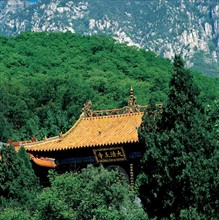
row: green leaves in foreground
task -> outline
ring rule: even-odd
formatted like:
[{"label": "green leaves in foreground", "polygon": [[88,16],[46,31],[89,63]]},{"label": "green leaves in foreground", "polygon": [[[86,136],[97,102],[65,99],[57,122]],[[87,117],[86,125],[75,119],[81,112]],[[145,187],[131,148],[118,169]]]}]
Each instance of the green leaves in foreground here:
[{"label": "green leaves in foreground", "polygon": [[219,186],[219,176],[218,171],[219,165],[218,156],[219,148],[214,126],[211,119],[206,114],[199,99],[199,91],[194,83],[191,75],[184,67],[182,59],[178,56],[175,56],[172,78],[170,82],[170,91],[167,102],[161,115],[156,115],[152,105],[146,113],[143,122],[143,130],[140,132],[142,143],[145,147],[144,157],[142,161],[142,171],[138,178],[139,192],[146,211],[150,217],[158,217],[159,220],[165,218],[172,219],[219,219],[219,194],[218,190]]},{"label": "green leaves in foreground", "polygon": [[5,206],[10,203],[10,206],[21,204],[22,205],[30,205],[30,203],[39,189],[39,182],[32,169],[30,161],[28,156],[23,148],[20,149],[19,153],[16,152],[13,146],[3,146],[0,150],[1,159],[0,160],[0,210]]},{"label": "green leaves in foreground", "polygon": [[41,220],[46,219],[46,220],[53,219],[71,219],[89,220],[93,219],[104,220],[145,220],[147,217],[137,198],[131,190],[129,185],[121,177],[117,171],[108,171],[102,167],[94,168],[92,165],[80,173],[68,173],[55,177],[50,188],[46,189],[41,195],[39,195],[36,202],[37,206],[36,218]]},{"label": "green leaves in foreground", "polygon": [[[128,220],[146,220],[147,216],[142,207],[139,200],[119,172],[114,170],[110,171],[105,169],[102,167],[97,167],[89,166],[88,168],[84,169],[79,173],[66,173],[58,176],[54,173],[50,173],[51,187],[46,188],[42,191],[35,194],[35,198],[26,197],[26,201],[30,205],[16,203],[13,207],[12,204],[13,200],[8,201],[5,197],[5,203],[0,212],[0,220],[6,219],[11,220],[31,219],[34,220],[80,220]],[[14,193],[18,193],[17,197],[20,198],[20,192],[23,190],[22,185],[18,186],[18,182],[14,181],[12,186],[17,187]],[[32,193],[31,190],[26,192]]]}]

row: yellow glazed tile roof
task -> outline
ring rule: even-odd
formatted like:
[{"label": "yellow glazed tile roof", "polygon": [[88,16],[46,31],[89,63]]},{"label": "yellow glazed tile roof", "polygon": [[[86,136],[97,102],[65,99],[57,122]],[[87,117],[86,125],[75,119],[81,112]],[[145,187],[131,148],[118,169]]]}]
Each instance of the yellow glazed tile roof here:
[{"label": "yellow glazed tile roof", "polygon": [[134,113],[114,115],[103,116],[91,117],[81,117],[70,130],[66,133],[60,136],[41,141],[29,143],[23,145],[27,151],[33,151],[37,152],[42,151],[58,151],[70,149],[82,148],[86,148],[109,145],[131,143],[138,142],[138,136],[137,129],[140,125],[142,121],[143,112],[137,112],[139,113]]}]

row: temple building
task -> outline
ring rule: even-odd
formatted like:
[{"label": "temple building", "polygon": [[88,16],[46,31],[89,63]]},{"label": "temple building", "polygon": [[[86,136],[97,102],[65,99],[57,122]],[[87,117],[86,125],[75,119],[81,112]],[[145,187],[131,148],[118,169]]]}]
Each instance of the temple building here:
[{"label": "temple building", "polygon": [[112,168],[117,167],[128,177],[131,183],[133,183],[138,167],[139,162],[143,155],[143,147],[139,144],[138,129],[141,124],[144,113],[147,106],[140,106],[136,104],[136,98],[133,94],[133,89],[131,88],[127,106],[117,109],[97,111],[93,111],[91,101],[87,101],[84,105],[81,115],[75,124],[64,134],[60,133],[60,135],[52,138],[45,138],[44,140],[38,141],[33,137],[31,141],[21,142],[8,142],[8,144],[14,144],[15,148],[24,147],[32,160],[34,165],[34,169],[38,171],[38,173],[42,173],[43,168],[54,168],[62,172],[68,170],[78,170],[90,164],[96,165],[101,164],[106,167]]}]

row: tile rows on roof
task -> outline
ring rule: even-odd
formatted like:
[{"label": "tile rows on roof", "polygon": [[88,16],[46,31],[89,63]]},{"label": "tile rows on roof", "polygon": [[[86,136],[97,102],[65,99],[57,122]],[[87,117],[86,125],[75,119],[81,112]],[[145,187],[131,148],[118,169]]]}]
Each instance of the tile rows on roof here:
[{"label": "tile rows on roof", "polygon": [[94,147],[129,143],[138,142],[138,136],[137,129],[140,125],[142,120],[143,113],[134,113],[114,115],[105,116],[89,117],[84,117],[80,118],[70,130],[63,135],[57,138],[50,139],[43,141],[30,144],[23,145],[27,151],[58,151],[70,149]]}]

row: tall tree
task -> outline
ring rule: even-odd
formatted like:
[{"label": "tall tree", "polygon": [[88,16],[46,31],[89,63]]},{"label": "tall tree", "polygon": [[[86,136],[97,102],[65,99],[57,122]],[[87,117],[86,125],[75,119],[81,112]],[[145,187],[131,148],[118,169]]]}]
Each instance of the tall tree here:
[{"label": "tall tree", "polygon": [[141,133],[142,142],[145,146],[145,153],[142,162],[142,172],[139,176],[138,181],[141,198],[146,210],[151,218],[156,216],[160,219],[164,217],[172,218],[176,218],[188,216],[199,216],[200,219],[208,217],[218,218],[218,190],[219,182],[217,154],[218,154],[218,145],[215,133],[208,119],[202,106],[199,96],[199,90],[193,81],[193,79],[188,70],[184,67],[184,63],[180,56],[176,55],[174,60],[172,76],[169,87],[169,94],[167,102],[163,109],[163,113],[158,117],[154,117],[154,111],[147,113],[144,119]]},{"label": "tall tree", "polygon": [[21,204],[30,204],[36,192],[39,188],[39,182],[33,171],[30,163],[28,160],[27,155],[24,149],[20,149],[19,155],[15,150],[13,146],[4,146],[0,150],[0,156],[1,154],[0,161],[0,207],[2,208],[6,205],[2,203],[12,202],[10,200],[16,201]]}]

